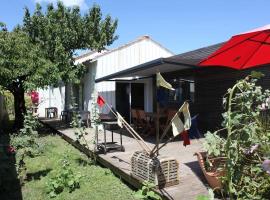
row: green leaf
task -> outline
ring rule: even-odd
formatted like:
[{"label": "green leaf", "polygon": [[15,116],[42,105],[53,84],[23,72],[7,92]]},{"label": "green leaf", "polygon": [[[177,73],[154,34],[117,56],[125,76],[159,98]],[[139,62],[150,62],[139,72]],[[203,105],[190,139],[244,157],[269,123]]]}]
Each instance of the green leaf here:
[{"label": "green leaf", "polygon": [[75,182],[74,180],[69,180],[68,182],[68,186],[73,186]]},{"label": "green leaf", "polygon": [[196,198],[196,200],[211,200],[207,197],[209,196],[203,195],[198,195]]},{"label": "green leaf", "polygon": [[149,191],[147,194],[147,196],[155,200],[158,200],[162,198],[158,195],[158,194],[153,191]]},{"label": "green leaf", "polygon": [[136,192],[134,195],[135,198],[140,199],[145,199],[145,196],[143,194]]}]

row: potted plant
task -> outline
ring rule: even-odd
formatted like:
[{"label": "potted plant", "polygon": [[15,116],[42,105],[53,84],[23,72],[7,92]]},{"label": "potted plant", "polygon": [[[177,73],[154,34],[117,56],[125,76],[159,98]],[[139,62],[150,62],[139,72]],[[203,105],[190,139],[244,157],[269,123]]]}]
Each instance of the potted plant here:
[{"label": "potted plant", "polygon": [[205,152],[196,152],[195,154],[197,157],[200,166],[203,173],[211,188],[215,190],[217,189],[221,189],[222,188],[221,177],[224,176],[225,172],[225,162],[226,160],[224,156],[224,151],[223,151],[225,140],[218,135],[217,132],[213,133],[207,132],[205,136],[205,140],[203,144]]}]

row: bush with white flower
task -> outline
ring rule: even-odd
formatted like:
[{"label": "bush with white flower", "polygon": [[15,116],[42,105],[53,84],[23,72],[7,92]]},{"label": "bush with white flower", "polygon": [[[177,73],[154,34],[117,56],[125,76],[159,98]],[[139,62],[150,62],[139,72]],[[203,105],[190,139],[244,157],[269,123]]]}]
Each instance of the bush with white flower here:
[{"label": "bush with white flower", "polygon": [[222,180],[224,187],[224,191],[230,199],[240,199],[244,200],[248,199],[257,200],[270,200],[270,111],[270,91],[268,90],[263,91],[261,87],[256,84],[258,78],[263,75],[257,73],[252,73],[251,76],[237,82],[233,87],[229,89],[227,94],[224,99],[224,104],[226,111],[223,115],[224,119],[223,124],[223,128],[228,132],[221,150],[222,153],[223,151],[226,158],[225,169],[225,174]]}]

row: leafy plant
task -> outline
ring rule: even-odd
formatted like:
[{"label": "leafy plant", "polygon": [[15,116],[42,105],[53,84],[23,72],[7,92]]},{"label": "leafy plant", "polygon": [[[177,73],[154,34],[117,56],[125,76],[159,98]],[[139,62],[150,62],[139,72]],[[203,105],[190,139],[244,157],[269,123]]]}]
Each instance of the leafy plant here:
[{"label": "leafy plant", "polygon": [[152,190],[156,187],[155,186],[154,184],[147,181],[144,181],[143,184],[142,188],[136,192],[134,196],[136,196],[134,197],[138,199],[149,200],[161,200],[162,198],[155,192]]},{"label": "leafy plant", "polygon": [[71,124],[70,122],[72,128],[74,129],[74,133],[76,137],[76,141],[81,142],[79,141],[83,140],[85,146],[86,145],[89,150],[89,146],[85,136],[89,135],[88,134],[86,131],[86,127],[83,125],[81,119],[80,121],[80,116],[79,114],[75,114],[72,118]]},{"label": "leafy plant", "polygon": [[205,135],[205,139],[203,143],[203,147],[207,152],[210,156],[214,156],[216,157],[220,156],[224,156],[224,149],[225,139],[220,137],[217,133],[218,133],[217,131],[213,133],[209,132],[208,131]]},{"label": "leafy plant", "polygon": [[[72,117],[71,126],[74,130],[75,138],[76,136],[76,141],[83,145],[88,149],[90,150],[91,148],[89,142],[91,142],[91,141],[87,140],[88,131],[87,133],[86,128],[80,119],[80,115],[78,114],[76,114]],[[95,164],[96,161],[96,156],[95,154],[91,154],[93,155],[93,160]],[[92,143],[94,143],[94,139],[93,140],[92,138]]]},{"label": "leafy plant", "polygon": [[196,200],[214,200],[214,193],[212,189],[209,189],[208,191],[208,195],[198,195],[196,198]]},{"label": "leafy plant", "polygon": [[36,119],[32,114],[29,110],[26,115],[24,117],[24,125],[22,129],[20,129],[18,133],[15,133],[11,135],[11,137],[10,141],[12,146],[16,149],[17,153],[17,170],[22,184],[25,177],[26,179],[26,174],[27,168],[24,160],[25,160],[26,157],[32,157],[37,155],[41,153],[40,150],[39,146],[37,142],[38,134],[36,130],[37,129],[39,125]]},{"label": "leafy plant", "polygon": [[3,90],[2,94],[4,97],[4,109],[8,112],[9,118],[14,118],[15,113],[14,112],[14,99],[12,95],[13,94],[6,90]]},{"label": "leafy plant", "polygon": [[80,187],[80,180],[81,176],[80,173],[75,174],[72,168],[71,168],[68,156],[65,156],[65,158],[61,160],[62,165],[62,169],[59,171],[58,172],[55,177],[51,178],[47,183],[48,191],[50,198],[53,198],[57,196],[57,194],[61,193],[66,188],[68,188],[69,192],[73,192],[76,189]]},{"label": "leafy plant", "polygon": [[[270,176],[264,169],[262,166],[263,160],[269,159],[270,149],[270,130],[263,123],[261,116],[262,106],[270,96],[270,91],[268,90],[263,91],[261,87],[256,85],[257,80],[261,75],[257,73],[252,73],[251,76],[237,82],[233,87],[229,89],[224,99],[224,106],[226,107],[227,111],[223,114],[224,120],[222,124],[227,132],[227,137],[224,144],[221,147],[224,152],[226,159],[226,163],[225,168],[226,172],[223,181],[226,193],[229,195],[230,199],[261,199],[269,199],[270,195]],[[219,154],[219,152],[213,149],[214,154]],[[212,137],[214,137],[218,140],[215,135]]]}]

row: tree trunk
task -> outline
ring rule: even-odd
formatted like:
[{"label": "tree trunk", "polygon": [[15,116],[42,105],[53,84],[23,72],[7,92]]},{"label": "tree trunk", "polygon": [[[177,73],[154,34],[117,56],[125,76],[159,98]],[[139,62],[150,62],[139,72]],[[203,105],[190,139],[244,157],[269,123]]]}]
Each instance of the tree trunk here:
[{"label": "tree trunk", "polygon": [[14,97],[14,102],[15,116],[15,120],[14,125],[16,129],[19,129],[23,127],[24,115],[26,113],[26,109],[24,96],[24,92],[25,92],[23,87],[19,84],[16,89],[14,89],[12,93]]}]

